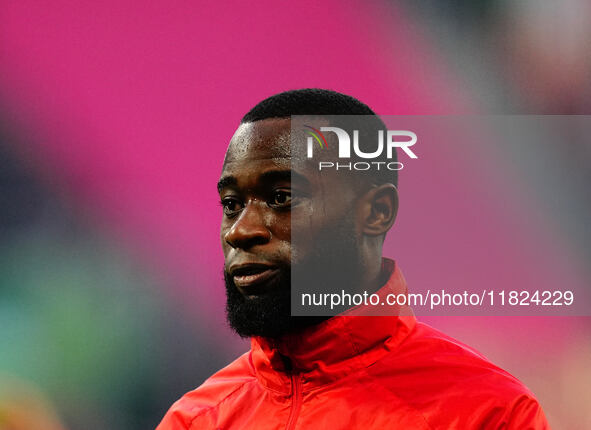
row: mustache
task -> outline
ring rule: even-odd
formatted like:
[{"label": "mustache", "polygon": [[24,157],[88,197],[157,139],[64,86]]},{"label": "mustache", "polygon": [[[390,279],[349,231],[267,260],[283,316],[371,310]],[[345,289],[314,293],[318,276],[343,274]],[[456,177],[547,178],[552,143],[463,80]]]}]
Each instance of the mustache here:
[{"label": "mustache", "polygon": [[261,257],[257,255],[256,258],[238,258],[226,261],[224,267],[224,274],[231,276],[231,268],[234,267],[244,265],[259,265],[266,266],[275,267],[283,271],[287,271],[291,269],[291,262],[286,263],[285,261],[279,261],[275,258],[269,258]]}]

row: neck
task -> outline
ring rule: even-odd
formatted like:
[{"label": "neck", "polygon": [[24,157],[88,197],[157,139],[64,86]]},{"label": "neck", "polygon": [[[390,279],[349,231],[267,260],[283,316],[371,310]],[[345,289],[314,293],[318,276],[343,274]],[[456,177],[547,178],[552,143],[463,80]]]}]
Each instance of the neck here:
[{"label": "neck", "polygon": [[371,259],[364,264],[364,275],[362,281],[354,292],[357,293],[362,293],[366,291],[369,294],[373,293],[383,286],[387,281],[390,274],[385,271],[382,264],[382,256]]}]

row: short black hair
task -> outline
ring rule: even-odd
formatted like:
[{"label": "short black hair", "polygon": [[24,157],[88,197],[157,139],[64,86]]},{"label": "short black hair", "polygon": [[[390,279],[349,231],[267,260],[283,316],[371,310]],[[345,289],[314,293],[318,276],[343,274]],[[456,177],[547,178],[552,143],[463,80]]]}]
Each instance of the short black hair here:
[{"label": "short black hair", "polygon": [[377,115],[368,106],[355,98],[335,91],[315,88],[302,89],[286,91],[267,98],[260,102],[255,106],[242,118],[241,123],[252,122],[272,118],[286,118],[294,115]]},{"label": "short black hair", "polygon": [[[242,117],[241,124],[274,118],[288,118],[293,115],[324,116],[353,115],[373,116],[375,120],[372,129],[377,130],[387,130],[386,126],[378,115],[366,104],[351,96],[331,90],[316,88],[306,88],[282,92],[271,96],[261,101]],[[384,169],[380,171],[378,175],[371,175],[380,183],[391,183],[398,187],[398,172]],[[397,162],[397,156],[395,150],[389,162]]]}]

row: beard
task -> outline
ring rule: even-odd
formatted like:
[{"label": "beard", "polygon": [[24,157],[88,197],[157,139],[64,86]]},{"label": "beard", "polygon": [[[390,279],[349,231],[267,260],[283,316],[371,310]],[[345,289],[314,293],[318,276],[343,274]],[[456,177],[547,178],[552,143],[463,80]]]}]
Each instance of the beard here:
[{"label": "beard", "polygon": [[[305,246],[310,252],[302,261],[279,267],[279,274],[274,281],[275,284],[271,290],[262,294],[247,297],[239,291],[230,275],[224,269],[224,277],[227,297],[226,308],[227,319],[231,328],[241,337],[259,336],[270,338],[278,338],[286,334],[294,333],[327,320],[332,316],[347,309],[345,308],[331,310],[331,315],[291,316],[292,279],[295,283],[294,292],[326,292],[339,290],[352,291],[362,278],[361,262],[358,242],[355,235],[354,222],[351,215],[346,215],[341,222],[315,237],[313,246]],[[292,245],[305,245],[304,241],[311,240],[309,235],[294,235],[292,237]],[[310,291],[311,286],[317,291]]]},{"label": "beard", "polygon": [[327,317],[313,317],[291,316],[291,294],[290,290],[291,282],[290,269],[281,269],[273,290],[260,295],[246,297],[239,291],[230,275],[224,271],[227,300],[226,307],[227,318],[230,326],[239,336],[244,338],[254,336],[258,336],[270,338],[278,338],[285,334],[294,332],[319,323],[327,319]]}]

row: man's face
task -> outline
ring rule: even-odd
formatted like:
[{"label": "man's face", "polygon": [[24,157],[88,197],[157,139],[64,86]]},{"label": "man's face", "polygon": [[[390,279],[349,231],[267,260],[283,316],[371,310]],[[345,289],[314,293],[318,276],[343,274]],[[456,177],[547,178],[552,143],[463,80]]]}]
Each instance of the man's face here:
[{"label": "man's face", "polygon": [[[292,269],[311,274],[320,267],[320,272],[328,277],[317,282],[341,282],[345,279],[353,279],[352,274],[342,270],[343,265],[352,271],[359,262],[355,218],[356,194],[351,187],[345,187],[329,176],[319,174],[311,164],[294,161],[304,159],[290,147],[290,119],[268,119],[240,125],[230,142],[218,187],[223,212],[221,226],[221,241],[225,259],[224,272],[228,297],[227,308],[229,322],[238,334],[245,337],[255,335],[274,337],[318,322],[326,318],[290,317],[290,288]],[[292,241],[292,232],[299,240]]]}]

